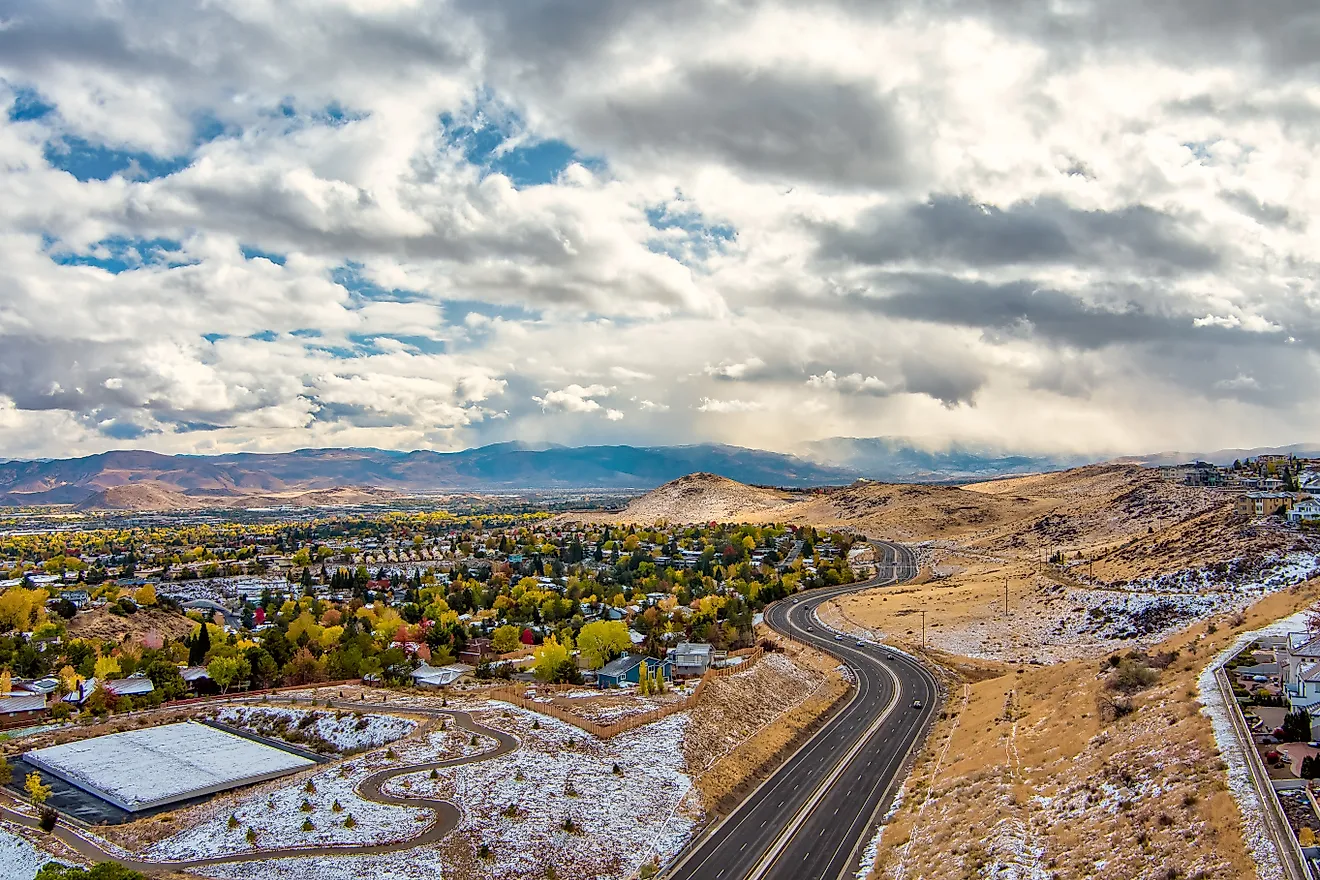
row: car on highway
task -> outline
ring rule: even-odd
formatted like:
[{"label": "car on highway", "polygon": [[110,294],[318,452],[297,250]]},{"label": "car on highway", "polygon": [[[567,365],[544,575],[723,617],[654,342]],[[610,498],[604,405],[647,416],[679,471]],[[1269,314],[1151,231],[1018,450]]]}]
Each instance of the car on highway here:
[{"label": "car on highway", "polygon": [[836,634],[835,639],[836,641],[840,641],[844,638],[842,634]]},{"label": "car on highway", "polygon": [[810,626],[806,628],[808,632],[814,632],[814,627]]},{"label": "car on highway", "polygon": [[859,640],[855,643],[857,647],[863,647],[865,646],[865,642],[863,640]]},{"label": "car on highway", "polygon": [[912,704],[912,708],[917,709],[922,709],[922,703],[920,699],[914,699]]}]

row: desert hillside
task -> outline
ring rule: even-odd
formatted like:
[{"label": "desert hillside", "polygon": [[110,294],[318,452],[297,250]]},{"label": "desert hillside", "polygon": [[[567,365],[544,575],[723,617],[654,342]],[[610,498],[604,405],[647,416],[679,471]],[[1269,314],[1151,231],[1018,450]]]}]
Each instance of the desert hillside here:
[{"label": "desert hillside", "polygon": [[751,486],[711,473],[693,473],[667,483],[631,501],[623,510],[613,513],[562,514],[558,519],[565,522],[605,522],[626,524],[685,523],[748,521],[755,519],[781,520],[774,512],[788,510],[797,494],[792,492]]}]

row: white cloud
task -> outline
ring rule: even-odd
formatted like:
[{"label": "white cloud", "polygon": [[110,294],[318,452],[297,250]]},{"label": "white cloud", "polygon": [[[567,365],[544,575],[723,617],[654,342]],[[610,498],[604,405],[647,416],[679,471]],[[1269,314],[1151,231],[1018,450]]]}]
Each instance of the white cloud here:
[{"label": "white cloud", "polygon": [[[544,396],[535,396],[531,398],[539,404],[544,412],[586,413],[600,411],[604,407],[594,398],[609,396],[614,389],[600,385],[583,386],[578,384],[572,384],[563,388],[547,392]],[[616,418],[609,414],[617,411],[611,409],[606,416],[612,420]]]},{"label": "white cloud", "polygon": [[721,414],[755,412],[765,408],[761,402],[735,399],[722,400],[703,397],[696,407],[697,411],[705,413],[717,413]]}]

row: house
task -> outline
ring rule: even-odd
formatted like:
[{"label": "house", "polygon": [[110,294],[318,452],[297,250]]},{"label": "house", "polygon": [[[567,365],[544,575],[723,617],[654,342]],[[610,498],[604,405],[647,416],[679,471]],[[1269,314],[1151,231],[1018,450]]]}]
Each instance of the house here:
[{"label": "house", "polygon": [[45,695],[18,693],[0,697],[0,729],[12,729],[39,723],[48,713]]},{"label": "house", "polygon": [[599,688],[621,687],[627,684],[636,684],[640,682],[642,665],[646,664],[648,675],[654,675],[656,668],[660,667],[663,678],[672,682],[674,675],[674,664],[668,659],[661,659],[635,654],[627,654],[605,665],[597,674],[597,684]]},{"label": "house", "polygon": [[1238,498],[1235,503],[1235,511],[1239,514],[1258,517],[1271,516],[1281,512],[1287,512],[1293,499],[1290,494],[1279,492],[1248,492]]},{"label": "house", "polygon": [[1296,710],[1302,709],[1311,710],[1320,702],[1320,662],[1303,667],[1297,672],[1291,685],[1285,687],[1285,697],[1291,709]]},{"label": "house", "polygon": [[180,669],[180,677],[192,692],[210,694],[219,690],[214,685],[205,666],[188,666]]},{"label": "house", "polygon": [[1287,513],[1287,519],[1289,523],[1296,525],[1302,523],[1311,523],[1320,522],[1320,499],[1308,498],[1295,503]]},{"label": "house", "polygon": [[154,691],[154,686],[150,679],[144,676],[122,679],[108,680],[103,684],[108,692],[120,697],[136,697],[145,695]]},{"label": "house", "polygon": [[712,646],[706,643],[681,642],[667,652],[669,660],[673,663],[674,675],[681,678],[690,677],[701,677],[710,667],[714,658],[714,651]]},{"label": "house", "polygon": [[1278,659],[1283,698],[1296,708],[1307,708],[1320,701],[1320,679],[1309,683],[1303,680],[1308,677],[1315,677],[1320,670],[1320,632],[1295,632],[1287,634],[1283,648],[1275,653]]},{"label": "house", "polygon": [[424,662],[410,674],[415,686],[426,688],[435,688],[446,687],[454,684],[464,677],[475,671],[474,667],[460,663],[451,664],[441,667],[432,667]]},{"label": "house", "polygon": [[458,653],[458,660],[462,663],[475,666],[497,657],[498,653],[494,651],[491,639],[482,637],[470,639],[463,650]]},{"label": "house", "polygon": [[62,590],[59,594],[59,599],[68,601],[74,605],[77,609],[82,610],[91,606],[91,599],[90,594],[85,590],[77,589],[75,590]]}]

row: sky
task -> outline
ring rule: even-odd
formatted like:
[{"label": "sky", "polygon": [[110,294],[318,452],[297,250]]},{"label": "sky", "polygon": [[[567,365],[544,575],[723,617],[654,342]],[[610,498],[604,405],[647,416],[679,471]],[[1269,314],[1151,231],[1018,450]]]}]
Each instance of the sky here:
[{"label": "sky", "polygon": [[1034,453],[1130,453],[1320,441],[1320,227],[1320,8],[1311,0],[941,0],[937,2],[689,0],[340,0],[189,2],[133,0],[0,0],[0,457],[69,456],[125,447],[197,453],[331,446],[453,449],[499,441],[674,444],[710,441],[789,451],[819,438],[885,436]]}]

